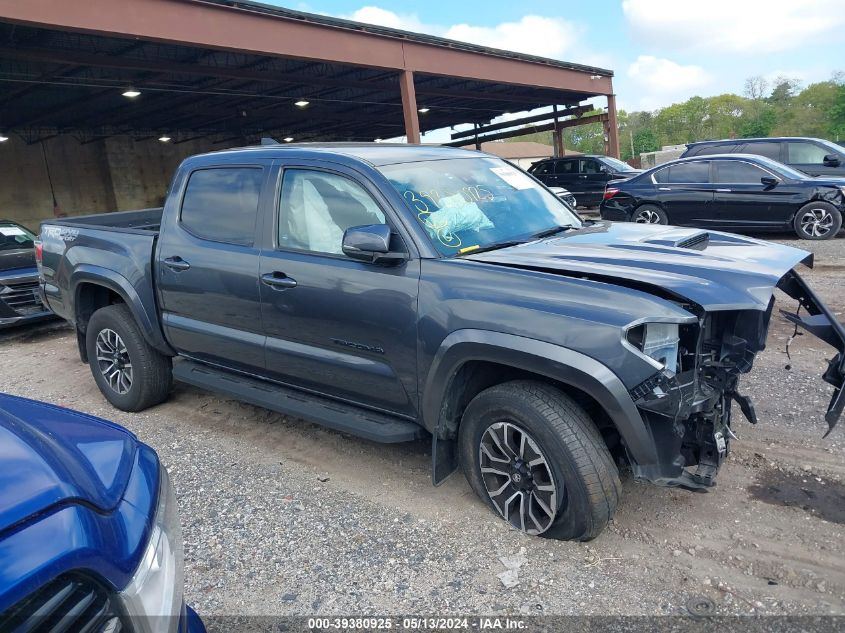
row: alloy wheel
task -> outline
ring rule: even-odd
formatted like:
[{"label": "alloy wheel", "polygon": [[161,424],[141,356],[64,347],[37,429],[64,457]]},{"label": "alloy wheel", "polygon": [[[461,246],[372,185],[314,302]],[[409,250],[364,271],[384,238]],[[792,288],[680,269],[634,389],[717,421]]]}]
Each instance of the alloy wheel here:
[{"label": "alloy wheel", "polygon": [[121,337],[113,329],[105,328],[98,333],[96,341],[96,358],[99,369],[111,389],[122,395],[128,393],[131,388],[133,379],[133,370],[128,351]]},{"label": "alloy wheel", "polygon": [[647,223],[660,224],[661,220],[660,216],[656,211],[649,209],[644,209],[637,212],[634,222],[639,223]]},{"label": "alloy wheel", "polygon": [[834,222],[833,216],[828,210],[821,208],[815,208],[807,211],[802,215],[799,223],[802,231],[807,235],[815,237],[822,237],[828,234],[832,229]]},{"label": "alloy wheel", "polygon": [[559,493],[548,460],[533,437],[521,427],[511,422],[495,422],[486,429],[481,438],[479,454],[481,477],[485,488],[493,504],[505,520],[515,527],[530,534],[536,535],[545,532],[554,522],[557,514]]}]

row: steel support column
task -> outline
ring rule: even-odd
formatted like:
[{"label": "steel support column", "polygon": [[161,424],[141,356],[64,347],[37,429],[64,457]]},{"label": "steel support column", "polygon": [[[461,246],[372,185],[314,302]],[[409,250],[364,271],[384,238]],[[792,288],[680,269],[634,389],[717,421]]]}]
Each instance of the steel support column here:
[{"label": "steel support column", "polygon": [[608,117],[605,126],[607,137],[607,154],[618,159],[620,155],[620,151],[618,133],[617,115],[615,95],[607,95],[607,111]]},{"label": "steel support column", "polygon": [[407,141],[410,144],[419,144],[421,141],[420,128],[418,114],[418,108],[416,98],[413,72],[409,70],[404,70],[400,76],[400,87],[404,119]]}]

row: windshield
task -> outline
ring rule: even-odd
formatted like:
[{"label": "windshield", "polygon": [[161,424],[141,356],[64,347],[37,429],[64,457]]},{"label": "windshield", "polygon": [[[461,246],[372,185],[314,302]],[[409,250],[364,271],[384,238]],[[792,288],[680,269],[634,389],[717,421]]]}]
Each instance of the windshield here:
[{"label": "windshield", "polygon": [[7,222],[0,222],[0,251],[9,250],[33,248],[35,236],[30,232],[19,225]]},{"label": "windshield", "polygon": [[843,144],[837,144],[833,142],[823,139],[819,139],[822,144],[830,149],[832,154],[843,155]]},{"label": "windshield", "polygon": [[438,251],[443,255],[451,256],[503,243],[529,241],[557,227],[581,227],[581,221],[562,201],[522,171],[499,159],[481,157],[477,158],[426,161],[382,166],[380,170],[404,199]]},{"label": "windshield", "polygon": [[602,157],[601,160],[618,172],[623,172],[636,171],[633,167],[622,161],[614,158],[608,157]]}]

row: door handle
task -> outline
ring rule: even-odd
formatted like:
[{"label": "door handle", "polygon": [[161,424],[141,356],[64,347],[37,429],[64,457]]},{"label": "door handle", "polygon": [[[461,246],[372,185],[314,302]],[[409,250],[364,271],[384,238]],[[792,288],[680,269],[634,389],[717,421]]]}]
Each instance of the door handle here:
[{"label": "door handle", "polygon": [[718,188],[714,191],[722,193],[726,193],[731,192],[731,189],[723,188]]},{"label": "door handle", "polygon": [[661,191],[671,191],[671,188],[667,187],[659,187],[658,190]]},{"label": "door handle", "polygon": [[579,175],[578,177],[581,179],[586,179],[587,177],[587,175]]},{"label": "door handle", "polygon": [[173,256],[163,260],[163,263],[170,268],[175,271],[182,271],[186,270],[190,268],[190,264],[178,256]]},{"label": "door handle", "polygon": [[261,277],[261,281],[265,284],[280,290],[297,287],[297,283],[294,279],[287,277],[284,273],[276,271],[277,272],[263,274]]}]

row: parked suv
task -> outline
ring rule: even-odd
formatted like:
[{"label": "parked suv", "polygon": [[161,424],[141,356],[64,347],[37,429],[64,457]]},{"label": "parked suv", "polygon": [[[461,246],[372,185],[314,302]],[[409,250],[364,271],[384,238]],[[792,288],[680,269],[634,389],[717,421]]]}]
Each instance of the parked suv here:
[{"label": "parked suv", "polygon": [[680,158],[729,153],[753,154],[765,157],[782,163],[813,176],[836,176],[845,177],[845,147],[823,139],[799,137],[732,139],[691,143],[687,145],[687,149]]},{"label": "parked suv", "polygon": [[537,181],[501,159],[469,150],[388,144],[289,145],[226,151],[187,158],[176,174],[163,208],[71,218],[42,224],[42,289],[49,304],[76,328],[80,353],[104,396],[120,409],[137,412],[167,399],[174,379],[383,443],[432,437],[432,479],[437,484],[461,465],[474,490],[502,518],[526,533],[585,540],[597,536],[615,512],[620,494],[617,459],[629,463],[637,480],[697,490],[710,489],[733,436],[732,403],[756,422],[750,400],[740,392],[739,379],[765,344],[776,286],[804,307],[788,317],[839,350],[822,377],[837,387],[825,418],[832,429],[844,408],[845,330],[792,268],[813,259],[806,251],[742,237],[692,229],[583,220]]},{"label": "parked suv", "polygon": [[601,201],[607,182],[611,180],[631,177],[642,172],[615,158],[601,155],[585,155],[583,156],[545,159],[532,164],[528,172],[548,186],[564,187],[573,195],[579,205],[590,207],[598,205]]}]

